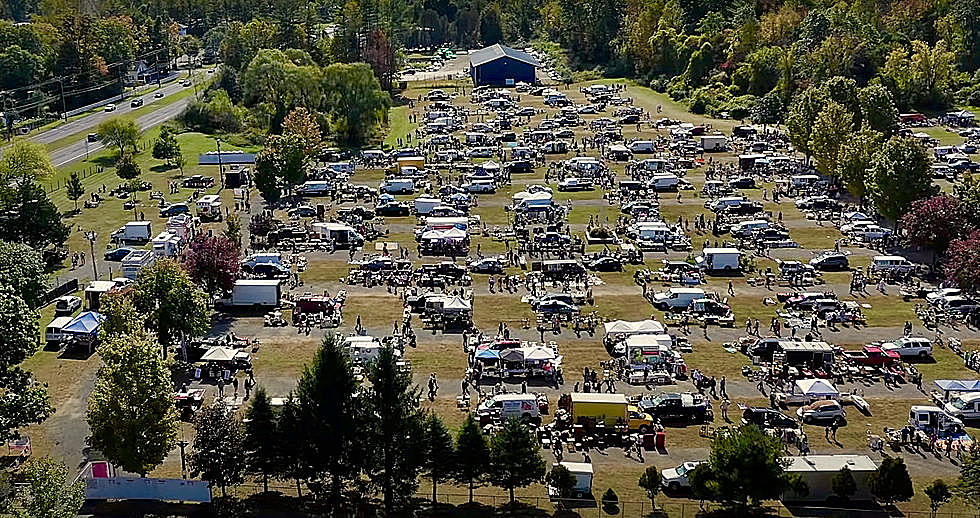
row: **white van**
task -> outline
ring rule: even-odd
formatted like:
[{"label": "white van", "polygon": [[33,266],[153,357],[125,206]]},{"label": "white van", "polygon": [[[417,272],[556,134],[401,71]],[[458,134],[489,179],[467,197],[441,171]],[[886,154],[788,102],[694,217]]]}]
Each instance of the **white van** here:
[{"label": "white van", "polygon": [[750,237],[752,233],[770,228],[771,226],[770,222],[765,220],[752,220],[740,222],[730,228],[730,233],[733,237],[740,238],[745,238]]},{"label": "white van", "polygon": [[969,420],[980,419],[980,393],[960,393],[944,404],[943,409],[950,414],[962,420]]},{"label": "white van", "polygon": [[741,269],[739,264],[741,252],[735,248],[705,248],[700,256],[695,259],[699,267],[704,270],[711,271],[737,271]]},{"label": "white van", "polygon": [[53,319],[46,328],[45,333],[45,339],[48,344],[59,344],[65,340],[67,336],[63,331],[63,329],[68,323],[72,321],[73,317],[69,316],[60,316]]},{"label": "white van", "polygon": [[655,147],[653,141],[645,140],[637,140],[632,142],[628,145],[628,149],[634,154],[651,153],[655,153]]},{"label": "white van", "polygon": [[705,203],[705,207],[714,212],[720,212],[726,208],[739,206],[748,200],[742,196],[728,196],[709,201]]},{"label": "white van", "polygon": [[672,310],[682,310],[688,307],[692,301],[706,297],[704,290],[697,288],[677,288],[675,287],[654,295],[653,304],[655,308],[665,311]]},{"label": "white van", "polygon": [[379,190],[384,193],[395,194],[411,194],[415,191],[414,180],[407,178],[394,178],[385,181],[381,186]]},{"label": "white van", "polygon": [[887,272],[910,273],[916,269],[915,264],[911,262],[907,259],[901,256],[875,256],[872,261],[871,270],[874,272]]},{"label": "white van", "polygon": [[655,190],[659,192],[668,191],[677,191],[679,184],[679,179],[676,175],[668,173],[659,173],[647,181],[647,187]]},{"label": "white van", "polygon": [[483,414],[488,414],[505,420],[511,418],[526,421],[536,422],[540,420],[540,411],[536,395],[529,393],[513,393],[509,394],[499,394],[491,397],[483,401],[478,408],[478,413]]},{"label": "white van", "polygon": [[820,179],[820,177],[816,175],[811,174],[809,175],[795,175],[791,177],[790,182],[792,187],[797,188],[809,187],[815,185]]}]

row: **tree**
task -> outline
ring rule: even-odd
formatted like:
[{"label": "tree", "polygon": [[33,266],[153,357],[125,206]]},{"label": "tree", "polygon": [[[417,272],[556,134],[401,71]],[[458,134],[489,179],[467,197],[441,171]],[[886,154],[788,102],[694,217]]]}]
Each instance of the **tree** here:
[{"label": "tree", "polygon": [[293,473],[304,474],[324,480],[331,502],[337,502],[346,483],[358,476],[367,461],[362,454],[366,443],[362,403],[354,396],[358,388],[351,361],[344,348],[342,336],[326,335],[311,364],[306,366],[297,386],[298,417],[297,424],[301,426],[300,435],[293,440],[299,441],[302,451],[298,458],[304,463]]},{"label": "tree", "polygon": [[18,436],[19,428],[44,421],[54,410],[50,405],[46,387],[34,380],[31,374],[21,368],[20,364],[38,349],[38,313],[27,305],[10,287],[5,286],[0,289],[0,391],[4,396],[0,401],[0,441],[5,441]]},{"label": "tree", "polygon": [[654,466],[650,466],[641,474],[637,485],[646,492],[651,501],[652,506],[656,508],[655,499],[656,495],[661,491],[662,487],[661,488],[662,477],[660,471]]},{"label": "tree", "polygon": [[523,487],[542,479],[546,471],[546,465],[540,454],[539,449],[528,429],[518,419],[508,419],[490,441],[490,467],[491,479],[497,485],[508,490],[511,503],[515,502],[514,490],[518,487]]},{"label": "tree", "polygon": [[886,456],[876,472],[869,474],[867,482],[870,493],[889,506],[897,502],[910,500],[914,494],[914,487],[903,458]]},{"label": "tree", "polygon": [[303,422],[298,400],[290,393],[278,415],[277,424],[277,442],[276,451],[279,461],[275,466],[275,476],[281,480],[295,479],[298,496],[302,496],[302,489],[301,480],[305,479],[311,472],[305,456],[307,448],[303,441],[296,439],[305,437],[307,432],[306,428]]},{"label": "tree", "polygon": [[556,505],[561,507],[565,507],[565,500],[572,498],[577,481],[575,477],[565,466],[559,464],[554,466],[545,478],[545,483],[550,489],[554,489],[557,494],[558,501]]},{"label": "tree", "polygon": [[810,87],[795,98],[787,116],[786,123],[788,133],[790,140],[797,150],[803,153],[808,159],[813,154],[810,147],[811,135],[815,121],[827,100],[823,91],[814,87]]},{"label": "tree", "polygon": [[834,101],[829,101],[816,118],[811,133],[811,138],[809,144],[809,149],[814,158],[817,171],[824,175],[830,175],[837,171],[840,150],[844,143],[853,136],[853,115],[842,105]]},{"label": "tree", "polygon": [[140,177],[142,173],[140,166],[136,161],[134,155],[130,154],[125,154],[120,157],[116,163],[116,173],[119,178],[126,180],[134,180]]},{"label": "tree", "polygon": [[333,64],[323,69],[323,90],[325,95],[333,130],[338,136],[338,140],[344,145],[356,147],[364,144],[367,140],[387,119],[387,112],[391,105],[391,98],[384,92],[369,66],[362,64]]},{"label": "tree", "polygon": [[16,89],[33,84],[38,80],[44,69],[43,64],[38,57],[15,44],[8,47],[0,53],[0,89]]},{"label": "tree", "polygon": [[845,501],[849,500],[855,493],[857,489],[855,480],[851,471],[847,466],[845,466],[835,474],[831,481],[832,490],[836,496]]},{"label": "tree", "polygon": [[305,152],[305,143],[301,138],[295,135],[271,136],[267,141],[266,146],[256,157],[255,171],[255,182],[257,188],[265,199],[270,202],[276,202],[282,195],[284,190],[289,191],[294,186],[304,181],[306,174],[306,167],[308,158]]},{"label": "tree", "polygon": [[275,474],[280,467],[279,439],[280,433],[276,416],[271,404],[271,400],[263,387],[259,387],[256,391],[253,399],[246,413],[243,447],[246,454],[246,464],[250,473],[262,476],[264,492],[268,492],[268,483],[269,477]]},{"label": "tree", "polygon": [[606,513],[611,515],[620,514],[619,507],[619,498],[615,491],[610,486],[603,495],[601,499],[603,509]]},{"label": "tree", "polygon": [[[195,420],[195,438],[193,444],[193,450],[189,458],[193,476],[199,476],[204,480],[221,488],[222,496],[226,496],[226,486],[239,484],[244,481],[244,474],[247,466],[246,461],[245,436],[243,426],[239,418],[234,415],[223,402],[217,400],[201,409]],[[269,436],[266,440],[273,441]]]},{"label": "tree", "polygon": [[940,508],[952,498],[952,494],[949,487],[945,481],[941,479],[936,479],[924,488],[924,492],[930,500],[930,506],[932,518],[936,518]]},{"label": "tree", "polygon": [[689,479],[696,497],[718,502],[726,508],[743,514],[750,509],[758,507],[762,501],[777,498],[789,489],[804,494],[809,490],[798,475],[784,472],[785,462],[782,458],[782,446],[779,439],[764,434],[757,426],[742,426],[731,434],[717,436],[712,440],[709,462],[696,468],[697,476]]},{"label": "tree", "polygon": [[283,122],[283,134],[298,137],[302,144],[307,159],[313,158],[317,156],[322,146],[322,137],[318,123],[315,121],[311,113],[304,107],[296,107],[286,117]]},{"label": "tree", "polygon": [[49,178],[55,173],[55,169],[44,146],[37,143],[25,140],[15,142],[5,149],[0,164],[0,178],[5,184],[18,180],[22,182],[43,180]]},{"label": "tree", "polygon": [[901,226],[904,230],[906,238],[913,244],[929,248],[939,254],[944,253],[952,241],[968,235],[972,227],[968,213],[958,198],[945,194],[941,194],[933,197],[914,201],[900,220]]},{"label": "tree", "polygon": [[91,431],[88,444],[104,454],[109,461],[126,471],[144,476],[161,463],[176,445],[179,426],[178,416],[173,399],[173,388],[168,367],[159,352],[159,346],[145,336],[133,335],[114,335],[106,337],[98,349],[104,363],[97,375],[94,388],[89,397],[86,419]]},{"label": "tree", "polygon": [[862,130],[853,135],[843,143],[839,150],[835,175],[840,179],[851,194],[859,198],[863,198],[866,192],[866,188],[868,173],[874,153],[879,149],[882,141],[880,133],[872,131]]},{"label": "tree", "polygon": [[456,464],[454,443],[451,436],[440,418],[431,412],[426,419],[423,442],[425,455],[424,464],[424,469],[432,482],[432,502],[434,506],[437,502],[437,487],[439,483],[447,480],[453,475],[453,471]]},{"label": "tree", "polygon": [[235,213],[231,213],[226,219],[226,228],[223,235],[232,242],[240,251],[242,242],[241,233],[241,218]]},{"label": "tree", "polygon": [[145,323],[133,304],[132,297],[129,293],[110,292],[101,296],[99,311],[104,318],[100,330],[100,335],[104,340],[107,336],[118,335],[136,335],[145,336],[146,332]]},{"label": "tree", "polygon": [[425,460],[424,449],[425,422],[417,405],[420,395],[418,387],[413,385],[410,374],[399,369],[394,351],[391,347],[384,347],[368,372],[371,389],[367,394],[365,405],[368,412],[369,442],[373,457],[367,468],[367,473],[372,483],[381,492],[386,515],[393,516],[396,507],[413,495],[418,486],[418,476]]},{"label": "tree", "polygon": [[784,106],[780,94],[774,90],[761,97],[755,104],[752,109],[750,117],[755,123],[765,125],[776,124],[780,122],[784,116]]},{"label": "tree", "polygon": [[73,171],[65,185],[67,197],[74,202],[74,211],[78,212],[77,202],[85,193],[84,187],[76,171]]},{"label": "tree", "polygon": [[472,415],[468,414],[457,433],[456,444],[456,465],[453,478],[456,482],[467,486],[469,491],[469,502],[472,503],[474,487],[483,483],[489,473],[490,467],[490,449],[486,439]]},{"label": "tree", "polygon": [[184,175],[184,167],[186,164],[186,159],[182,153],[178,153],[174,158],[174,164],[178,169],[181,177]]},{"label": "tree", "polygon": [[0,213],[5,215],[0,221],[0,240],[27,244],[38,250],[43,250],[51,245],[60,246],[67,240],[70,230],[63,222],[61,212],[48,196],[47,192],[33,180],[17,181],[13,186],[6,184],[0,184]]},{"label": "tree", "polygon": [[913,201],[932,195],[935,191],[932,182],[930,170],[931,161],[924,147],[914,139],[902,137],[891,137],[873,156],[871,166],[866,182],[867,194],[879,212],[885,217],[895,221],[906,212]]},{"label": "tree", "polygon": [[118,147],[120,158],[124,153],[125,147],[130,146],[135,154],[140,135],[140,131],[135,121],[126,119],[116,118],[112,118],[104,121],[98,125],[97,132],[101,140],[108,145]]},{"label": "tree", "polygon": [[161,259],[142,269],[134,285],[133,294],[134,305],[139,312],[147,316],[147,328],[155,331],[166,357],[168,348],[176,338],[182,335],[191,336],[200,336],[207,332],[210,326],[210,320],[207,295],[196,287],[186,270],[174,259]]},{"label": "tree", "polygon": [[898,127],[899,114],[889,90],[879,84],[873,84],[859,90],[859,97],[862,119],[862,128],[879,132],[887,138],[892,136]]},{"label": "tree", "polygon": [[28,245],[24,244],[0,241],[0,285],[12,291],[13,295],[21,299],[33,308],[39,307],[47,290],[47,275],[44,269],[44,262],[40,252]]},{"label": "tree", "polygon": [[185,266],[191,278],[199,284],[203,285],[206,293],[215,296],[232,289],[240,271],[240,251],[237,245],[228,237],[201,233],[190,241],[184,261]]},{"label": "tree", "polygon": [[26,486],[14,511],[14,518],[75,518],[85,500],[85,481],[69,482],[69,472],[67,466],[48,457],[31,458],[23,468],[22,472]]},{"label": "tree", "polygon": [[953,281],[963,290],[972,290],[980,287],[980,231],[974,231],[969,236],[952,241],[947,250],[944,272],[947,278]]},{"label": "tree", "polygon": [[181,149],[176,137],[174,130],[168,125],[164,125],[161,129],[159,136],[154,142],[152,152],[153,158],[164,160],[169,166],[172,160],[181,154]]},{"label": "tree", "polygon": [[960,465],[960,473],[954,486],[954,491],[957,496],[975,508],[980,508],[980,447],[974,445],[964,456]]}]

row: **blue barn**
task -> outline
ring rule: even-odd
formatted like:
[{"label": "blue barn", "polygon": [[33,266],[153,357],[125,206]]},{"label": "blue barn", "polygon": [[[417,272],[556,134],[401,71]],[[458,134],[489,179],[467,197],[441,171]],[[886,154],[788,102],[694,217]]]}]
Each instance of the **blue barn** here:
[{"label": "blue barn", "polygon": [[470,53],[470,73],[475,85],[512,86],[519,82],[535,84],[535,77],[536,69],[541,66],[540,62],[528,53],[516,50],[499,44],[496,44]]}]

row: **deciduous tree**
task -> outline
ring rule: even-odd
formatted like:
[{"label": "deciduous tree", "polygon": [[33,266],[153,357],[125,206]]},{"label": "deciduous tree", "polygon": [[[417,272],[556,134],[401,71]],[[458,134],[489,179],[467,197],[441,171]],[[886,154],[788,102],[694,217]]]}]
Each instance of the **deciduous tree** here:
[{"label": "deciduous tree", "polygon": [[25,140],[18,140],[5,149],[0,162],[0,179],[6,184],[15,180],[24,181],[39,181],[47,179],[55,173],[55,169],[45,148],[40,144]]},{"label": "deciduous tree", "polygon": [[831,480],[832,491],[837,497],[845,501],[849,500],[855,493],[857,489],[855,480],[851,471],[846,465],[837,472]]},{"label": "deciduous tree", "polygon": [[808,148],[814,158],[816,170],[827,177],[837,171],[841,147],[852,137],[854,126],[852,113],[842,105],[834,101],[829,101],[816,118],[811,133],[811,137]]},{"label": "deciduous tree", "polygon": [[952,494],[949,487],[945,481],[941,479],[936,479],[924,488],[924,492],[930,500],[930,507],[932,518],[936,518],[937,515],[942,506],[952,498]]},{"label": "deciduous tree", "polygon": [[240,251],[237,245],[228,237],[201,233],[191,240],[184,260],[187,271],[193,280],[204,287],[205,292],[212,296],[216,296],[231,290],[240,273]]},{"label": "deciduous tree", "polygon": [[867,194],[879,212],[886,217],[894,221],[907,211],[912,202],[932,195],[936,190],[932,183],[930,168],[931,160],[922,145],[912,138],[900,137],[891,137],[873,156],[871,166],[866,182]]},{"label": "deciduous tree", "polygon": [[650,466],[641,474],[637,485],[646,492],[651,501],[652,506],[656,508],[655,499],[656,495],[661,491],[662,487],[661,488],[662,477],[659,469],[654,466]]},{"label": "deciduous tree", "polygon": [[166,356],[167,350],[176,338],[182,335],[191,337],[204,335],[210,327],[210,317],[207,296],[204,292],[197,288],[185,269],[173,259],[161,259],[142,269],[134,286],[133,297],[135,308],[147,318],[147,327],[155,331]]},{"label": "deciduous tree", "polygon": [[122,157],[127,146],[132,148],[134,154],[137,150],[137,146],[141,132],[135,121],[127,119],[117,118],[112,118],[104,121],[98,125],[97,130],[100,139],[108,145],[118,147],[120,157]]},{"label": "deciduous tree", "polygon": [[[245,434],[241,421],[223,402],[217,400],[200,410],[195,419],[195,437],[192,451],[189,458],[193,476],[197,476],[221,488],[222,496],[226,496],[226,487],[243,482],[246,466]],[[274,440],[270,436],[267,440]]]},{"label": "deciduous tree", "polygon": [[565,507],[564,501],[571,498],[577,482],[575,477],[565,466],[558,464],[549,471],[545,478],[545,482],[549,488],[554,489],[557,494],[558,499],[557,506]]},{"label": "deciduous tree", "polygon": [[873,131],[863,130],[854,134],[842,144],[839,150],[835,175],[841,180],[849,192],[856,197],[863,198],[866,193],[866,185],[872,158],[881,145],[882,140],[881,135]]},{"label": "deciduous tree", "polygon": [[4,287],[0,289],[0,391],[4,396],[0,401],[0,441],[5,441],[18,435],[19,428],[44,421],[54,410],[50,405],[46,387],[35,380],[30,372],[24,370],[19,366],[24,360],[32,355],[38,349],[38,314],[27,305],[11,288]]},{"label": "deciduous tree", "polygon": [[30,307],[35,308],[39,307],[47,290],[47,275],[44,269],[44,262],[40,252],[25,244],[0,241],[0,285],[12,291],[14,295],[25,301]]},{"label": "deciduous tree", "polygon": [[24,465],[22,472],[26,486],[17,499],[18,503],[14,508],[14,518],[75,518],[85,500],[85,481],[78,481],[73,483],[69,482],[69,470],[64,464],[47,457],[37,457],[30,460]]},{"label": "deciduous tree", "polygon": [[332,64],[323,70],[323,89],[333,130],[337,135],[339,141],[345,145],[357,147],[364,144],[367,140],[387,119],[387,112],[391,105],[391,98],[384,92],[369,66],[365,64]]},{"label": "deciduous tree", "polygon": [[911,205],[900,221],[906,237],[911,243],[929,248],[939,254],[944,253],[952,241],[968,235],[972,227],[968,214],[959,199],[944,193],[936,196],[915,201]]},{"label": "deciduous tree", "polygon": [[961,289],[970,290],[980,288],[980,231],[974,231],[967,237],[952,241],[947,250],[947,256],[943,270],[947,278],[955,282]]},{"label": "deciduous tree", "polygon": [[72,171],[69,178],[66,182],[65,186],[68,199],[72,200],[74,204],[74,211],[78,212],[77,202],[85,193],[84,187],[76,171]]}]

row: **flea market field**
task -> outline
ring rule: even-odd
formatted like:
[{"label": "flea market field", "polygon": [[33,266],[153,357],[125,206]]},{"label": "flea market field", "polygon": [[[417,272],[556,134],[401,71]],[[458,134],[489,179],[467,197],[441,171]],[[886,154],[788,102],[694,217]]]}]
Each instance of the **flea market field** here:
[{"label": "flea market field", "polygon": [[[797,201],[827,193],[825,184],[795,185],[793,177],[806,169],[797,162],[782,169],[744,166],[738,155],[794,156],[783,138],[758,128],[742,137],[732,137],[738,122],[694,116],[662,94],[632,84],[604,81],[557,87],[553,96],[566,98],[571,110],[548,105],[530,89],[509,90],[510,128],[496,124],[501,117],[476,100],[469,84],[438,83],[449,99],[437,105],[425,83],[413,83],[404,95],[415,102],[392,109],[387,146],[419,149],[427,158],[413,194],[395,194],[391,199],[413,208],[421,194],[441,196],[445,204],[469,205],[465,242],[427,233],[441,231],[417,215],[348,219],[349,208],[381,206],[377,192],[396,163],[357,163],[353,174],[336,186],[368,185],[371,197],[316,197],[269,207],[253,189],[249,204],[237,205],[234,191],[212,187],[196,194],[219,193],[225,205],[240,215],[247,236],[250,220],[270,209],[278,222],[312,231],[316,219],[288,214],[298,204],[324,205],[327,220],[346,223],[370,237],[361,249],[332,251],[298,242],[272,244],[266,237],[250,235],[250,251],[269,250],[291,257],[297,282],[290,282],[284,298],[346,293],[342,323],[335,329],[265,326],[263,315],[220,314],[215,318],[211,336],[235,335],[258,341],[250,354],[255,378],[274,398],[288,397],[326,333],[404,336],[405,299],[430,292],[458,294],[467,306],[464,329],[445,329],[426,310],[411,316],[415,344],[403,347],[414,379],[424,394],[431,374],[438,380],[438,394],[421,402],[455,431],[477,404],[472,372],[504,373],[504,362],[474,358],[485,349],[494,350],[497,333],[556,352],[551,368],[561,368],[562,379],[542,378],[529,369],[500,378],[496,390],[537,392],[549,402],[543,424],[551,423],[561,395],[582,390],[586,369],[614,382],[614,390],[632,397],[661,392],[697,392],[692,379],[725,380],[730,420],[722,418],[723,395],[708,394],[714,417],[704,426],[666,426],[664,449],[646,451],[642,462],[611,446],[587,456],[580,450],[565,452],[564,461],[591,461],[594,467],[593,496],[614,488],[621,501],[638,503],[648,498],[636,481],[646,467],[670,468],[707,457],[711,432],[741,419],[739,405],[768,407],[770,392],[792,388],[795,379],[826,377],[841,394],[856,393],[867,401],[869,412],[846,405],[846,423],[833,441],[820,436],[824,424],[801,424],[797,435],[786,443],[786,454],[799,454],[799,432],[806,435],[811,454],[857,454],[880,461],[883,453],[869,449],[869,438],[906,425],[911,406],[930,405],[934,379],[977,379],[963,358],[979,348],[980,334],[966,323],[945,320],[937,327],[925,327],[917,314],[926,301],[902,298],[899,280],[878,281],[873,257],[898,254],[926,264],[929,254],[864,242],[839,230],[845,214],[862,210],[855,200],[840,196],[825,210],[798,209]],[[75,464],[83,460],[85,403],[99,365],[98,357],[76,360],[46,349],[29,360],[31,370],[51,387],[56,416],[31,430],[36,452],[50,453]],[[90,250],[82,231],[97,231],[94,253],[99,259],[109,244],[109,234],[141,212],[159,230],[167,223],[144,192],[132,211],[111,198],[72,217],[71,251]],[[450,260],[461,266],[482,258],[499,258],[503,273],[476,273],[444,280],[445,287],[402,286],[364,265],[385,255],[411,263],[411,269]],[[912,335],[936,339],[931,355],[881,369],[847,365],[837,349],[858,350],[872,342],[901,339],[907,321]],[[885,453],[905,458],[918,492],[904,510],[928,510],[921,488],[937,477],[952,480],[959,472],[955,457],[898,447]],[[147,180],[169,202],[192,200],[190,188],[167,189],[193,173],[218,177],[216,166],[188,166],[183,174],[144,153],[139,156]],[[617,353],[604,323],[649,321],[664,325],[669,347],[652,346]],[[718,313],[666,311],[651,304],[652,295],[683,286],[704,290],[697,300],[712,300]],[[665,269],[690,267],[705,249],[736,248],[741,255],[731,270],[687,275]],[[754,342],[747,326],[764,338],[778,333],[784,343],[822,343],[818,352],[748,355],[740,345]],[[570,260],[589,266],[601,256],[614,258],[619,267],[542,279],[548,261]],[[429,111],[441,111],[459,124],[444,144],[421,131]],[[767,241],[733,237],[724,227],[764,219],[773,236]],[[836,249],[849,259],[846,270],[824,272],[803,267],[822,252]],[[737,198],[758,209],[738,217],[705,208],[721,195]],[[624,188],[632,181],[642,184],[669,170],[680,187],[657,192]],[[663,221],[678,245],[665,247],[647,239],[642,222]],[[179,136],[190,164],[213,143],[198,133]],[[788,296],[819,292],[829,308],[812,311],[785,301]],[[482,170],[495,178],[495,192],[467,195],[460,187],[480,177]],[[671,516],[697,509],[683,494],[657,498]],[[119,181],[108,168],[85,178],[87,190],[112,189]],[[538,295],[569,293],[576,302],[532,308],[531,289]],[[719,131],[727,137],[726,150],[705,153],[692,144]],[[653,153],[619,157],[617,145],[652,141]],[[519,201],[528,193],[550,193],[547,209],[530,211]],[[175,450],[153,476],[180,476],[180,453]],[[91,279],[91,263],[58,271],[58,278]],[[534,483],[517,494],[547,506],[545,486]],[[663,371],[670,385],[627,381],[630,375],[647,376]],[[956,134],[936,126],[928,131],[945,144],[963,143]],[[565,193],[569,178],[592,178],[592,189]],[[117,277],[120,265],[98,259],[100,278]],[[481,145],[465,142],[489,137],[490,156],[465,158]],[[80,170],[110,163],[111,149],[77,166]],[[559,140],[570,145],[568,152],[541,154],[536,149]],[[601,243],[585,239],[600,229],[616,232],[616,239]],[[765,371],[780,380],[761,391],[757,378]],[[52,197],[65,211],[74,207],[61,189]],[[464,156],[449,165],[436,154],[455,150]],[[729,181],[751,178],[756,188],[729,188]],[[510,173],[506,165],[526,159],[531,169]],[[481,389],[491,393],[499,379],[488,374]],[[575,169],[582,157],[595,157],[597,166]],[[602,109],[588,110],[602,91],[607,91]],[[976,438],[980,428],[968,420],[963,432]],[[531,143],[537,132],[565,135]],[[486,486],[478,494],[506,496],[502,490]],[[225,223],[206,223],[202,230],[223,231]],[[970,511],[954,500],[943,511]],[[210,398],[218,392],[214,384],[200,383]],[[779,409],[795,419],[798,404]],[[636,123],[614,121],[635,113]],[[464,487],[442,490],[463,495]],[[432,487],[423,479],[420,494]],[[526,147],[530,158],[516,158]],[[542,452],[549,466],[555,456]]]}]

